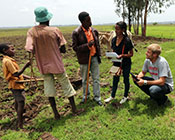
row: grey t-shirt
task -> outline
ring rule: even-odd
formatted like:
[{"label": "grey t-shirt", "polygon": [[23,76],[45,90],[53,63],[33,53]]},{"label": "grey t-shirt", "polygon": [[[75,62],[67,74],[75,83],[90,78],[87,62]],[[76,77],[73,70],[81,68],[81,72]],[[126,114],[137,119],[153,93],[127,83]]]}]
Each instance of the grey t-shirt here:
[{"label": "grey t-shirt", "polygon": [[151,75],[153,79],[157,80],[161,77],[166,77],[165,83],[168,84],[172,92],[174,84],[173,81],[173,79],[170,68],[168,63],[164,57],[159,56],[156,61],[157,62],[152,63],[149,59],[146,59],[144,63],[142,71],[143,70],[145,72],[149,72]]}]

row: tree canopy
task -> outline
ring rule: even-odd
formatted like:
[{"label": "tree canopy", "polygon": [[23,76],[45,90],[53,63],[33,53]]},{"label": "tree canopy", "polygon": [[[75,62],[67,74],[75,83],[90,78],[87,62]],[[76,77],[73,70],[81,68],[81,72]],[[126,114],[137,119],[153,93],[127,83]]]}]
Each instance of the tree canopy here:
[{"label": "tree canopy", "polygon": [[126,18],[128,21],[129,29],[131,32],[131,23],[133,26],[135,34],[138,34],[139,32],[139,26],[141,23],[142,31],[142,36],[146,36],[146,29],[147,21],[147,17],[149,13],[160,13],[164,12],[162,9],[163,7],[167,8],[171,6],[173,4],[175,4],[174,0],[114,0],[114,2],[116,5],[116,9],[115,11],[117,15],[122,17],[124,22]]}]

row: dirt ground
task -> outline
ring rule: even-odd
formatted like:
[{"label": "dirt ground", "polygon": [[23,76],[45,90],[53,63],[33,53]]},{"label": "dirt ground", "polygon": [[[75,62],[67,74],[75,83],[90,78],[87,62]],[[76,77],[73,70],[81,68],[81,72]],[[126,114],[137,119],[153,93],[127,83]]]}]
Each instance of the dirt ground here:
[{"label": "dirt ground", "polygon": [[[6,123],[0,124],[0,131],[2,130],[15,129],[16,119],[16,113],[14,107],[14,99],[13,99],[11,91],[8,90],[7,86],[7,82],[4,81],[3,76],[1,71],[0,76],[0,119],[2,120],[6,118],[11,118],[9,119],[11,120]],[[36,96],[34,96],[35,94],[34,93],[36,89],[36,85],[33,85],[35,86],[31,88],[26,91],[26,96],[33,96],[33,100],[27,103],[26,103],[25,107],[26,111],[24,114],[24,125],[28,125],[32,124],[33,119],[44,109],[48,107],[47,105],[49,104],[43,94],[39,94]],[[28,60],[28,54],[24,49],[25,42],[26,36],[17,36],[13,37],[8,37],[0,38],[0,43],[5,42],[10,42],[14,44],[15,44],[16,53],[15,58],[19,64],[24,62],[20,60]],[[145,43],[146,44],[149,42],[153,42],[172,41],[169,39],[162,39],[158,38],[150,37],[143,38],[139,36],[133,36],[133,40],[136,47],[139,42]],[[73,78],[70,79],[75,89],[77,89],[81,87],[81,79]],[[75,54],[70,47],[68,47],[68,53],[66,53],[66,57],[72,59],[70,58],[75,56]],[[62,112],[62,115],[66,115],[70,110],[70,108],[69,104],[64,104],[66,105],[62,106],[58,109],[59,111],[63,108],[67,108],[67,111]],[[69,45],[71,44],[71,34],[64,34],[65,37],[68,42]],[[39,93],[43,93],[43,85],[39,85],[37,89]],[[47,138],[49,134],[47,134],[43,133],[43,134],[40,138],[47,140],[51,140]],[[59,90],[60,88],[58,85],[57,89]],[[106,51],[102,49],[103,53],[104,52]],[[51,139],[56,140],[54,137]],[[0,136],[3,135],[0,132]],[[113,105],[116,106],[118,105]]]}]

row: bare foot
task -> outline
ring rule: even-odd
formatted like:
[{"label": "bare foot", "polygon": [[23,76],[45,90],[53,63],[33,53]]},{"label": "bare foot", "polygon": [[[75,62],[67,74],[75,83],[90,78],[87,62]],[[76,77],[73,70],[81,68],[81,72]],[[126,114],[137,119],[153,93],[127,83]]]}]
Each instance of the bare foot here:
[{"label": "bare foot", "polygon": [[59,115],[55,115],[54,119],[55,117],[55,120],[60,120],[61,116],[58,114]]},{"label": "bare foot", "polygon": [[23,123],[18,123],[18,128],[23,129]]},{"label": "bare foot", "polygon": [[80,110],[75,110],[77,111],[73,112],[73,116],[75,116],[79,115],[84,112],[85,112],[85,109],[78,109]]}]

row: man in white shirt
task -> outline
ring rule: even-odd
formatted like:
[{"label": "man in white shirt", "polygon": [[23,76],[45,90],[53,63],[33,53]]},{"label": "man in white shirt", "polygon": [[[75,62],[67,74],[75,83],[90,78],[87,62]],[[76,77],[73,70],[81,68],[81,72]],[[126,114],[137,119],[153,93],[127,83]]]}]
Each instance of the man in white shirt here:
[{"label": "man in white shirt", "polygon": [[[147,94],[159,104],[157,105],[163,105],[168,99],[169,98],[165,95],[169,93],[173,90],[173,79],[169,65],[165,58],[164,59],[161,55],[160,57],[161,49],[161,47],[157,44],[152,44],[147,47],[146,58],[141,72],[136,76],[139,80],[140,81],[137,81],[133,79],[135,84],[143,91]],[[152,77],[146,77],[145,75],[148,71]]]}]

